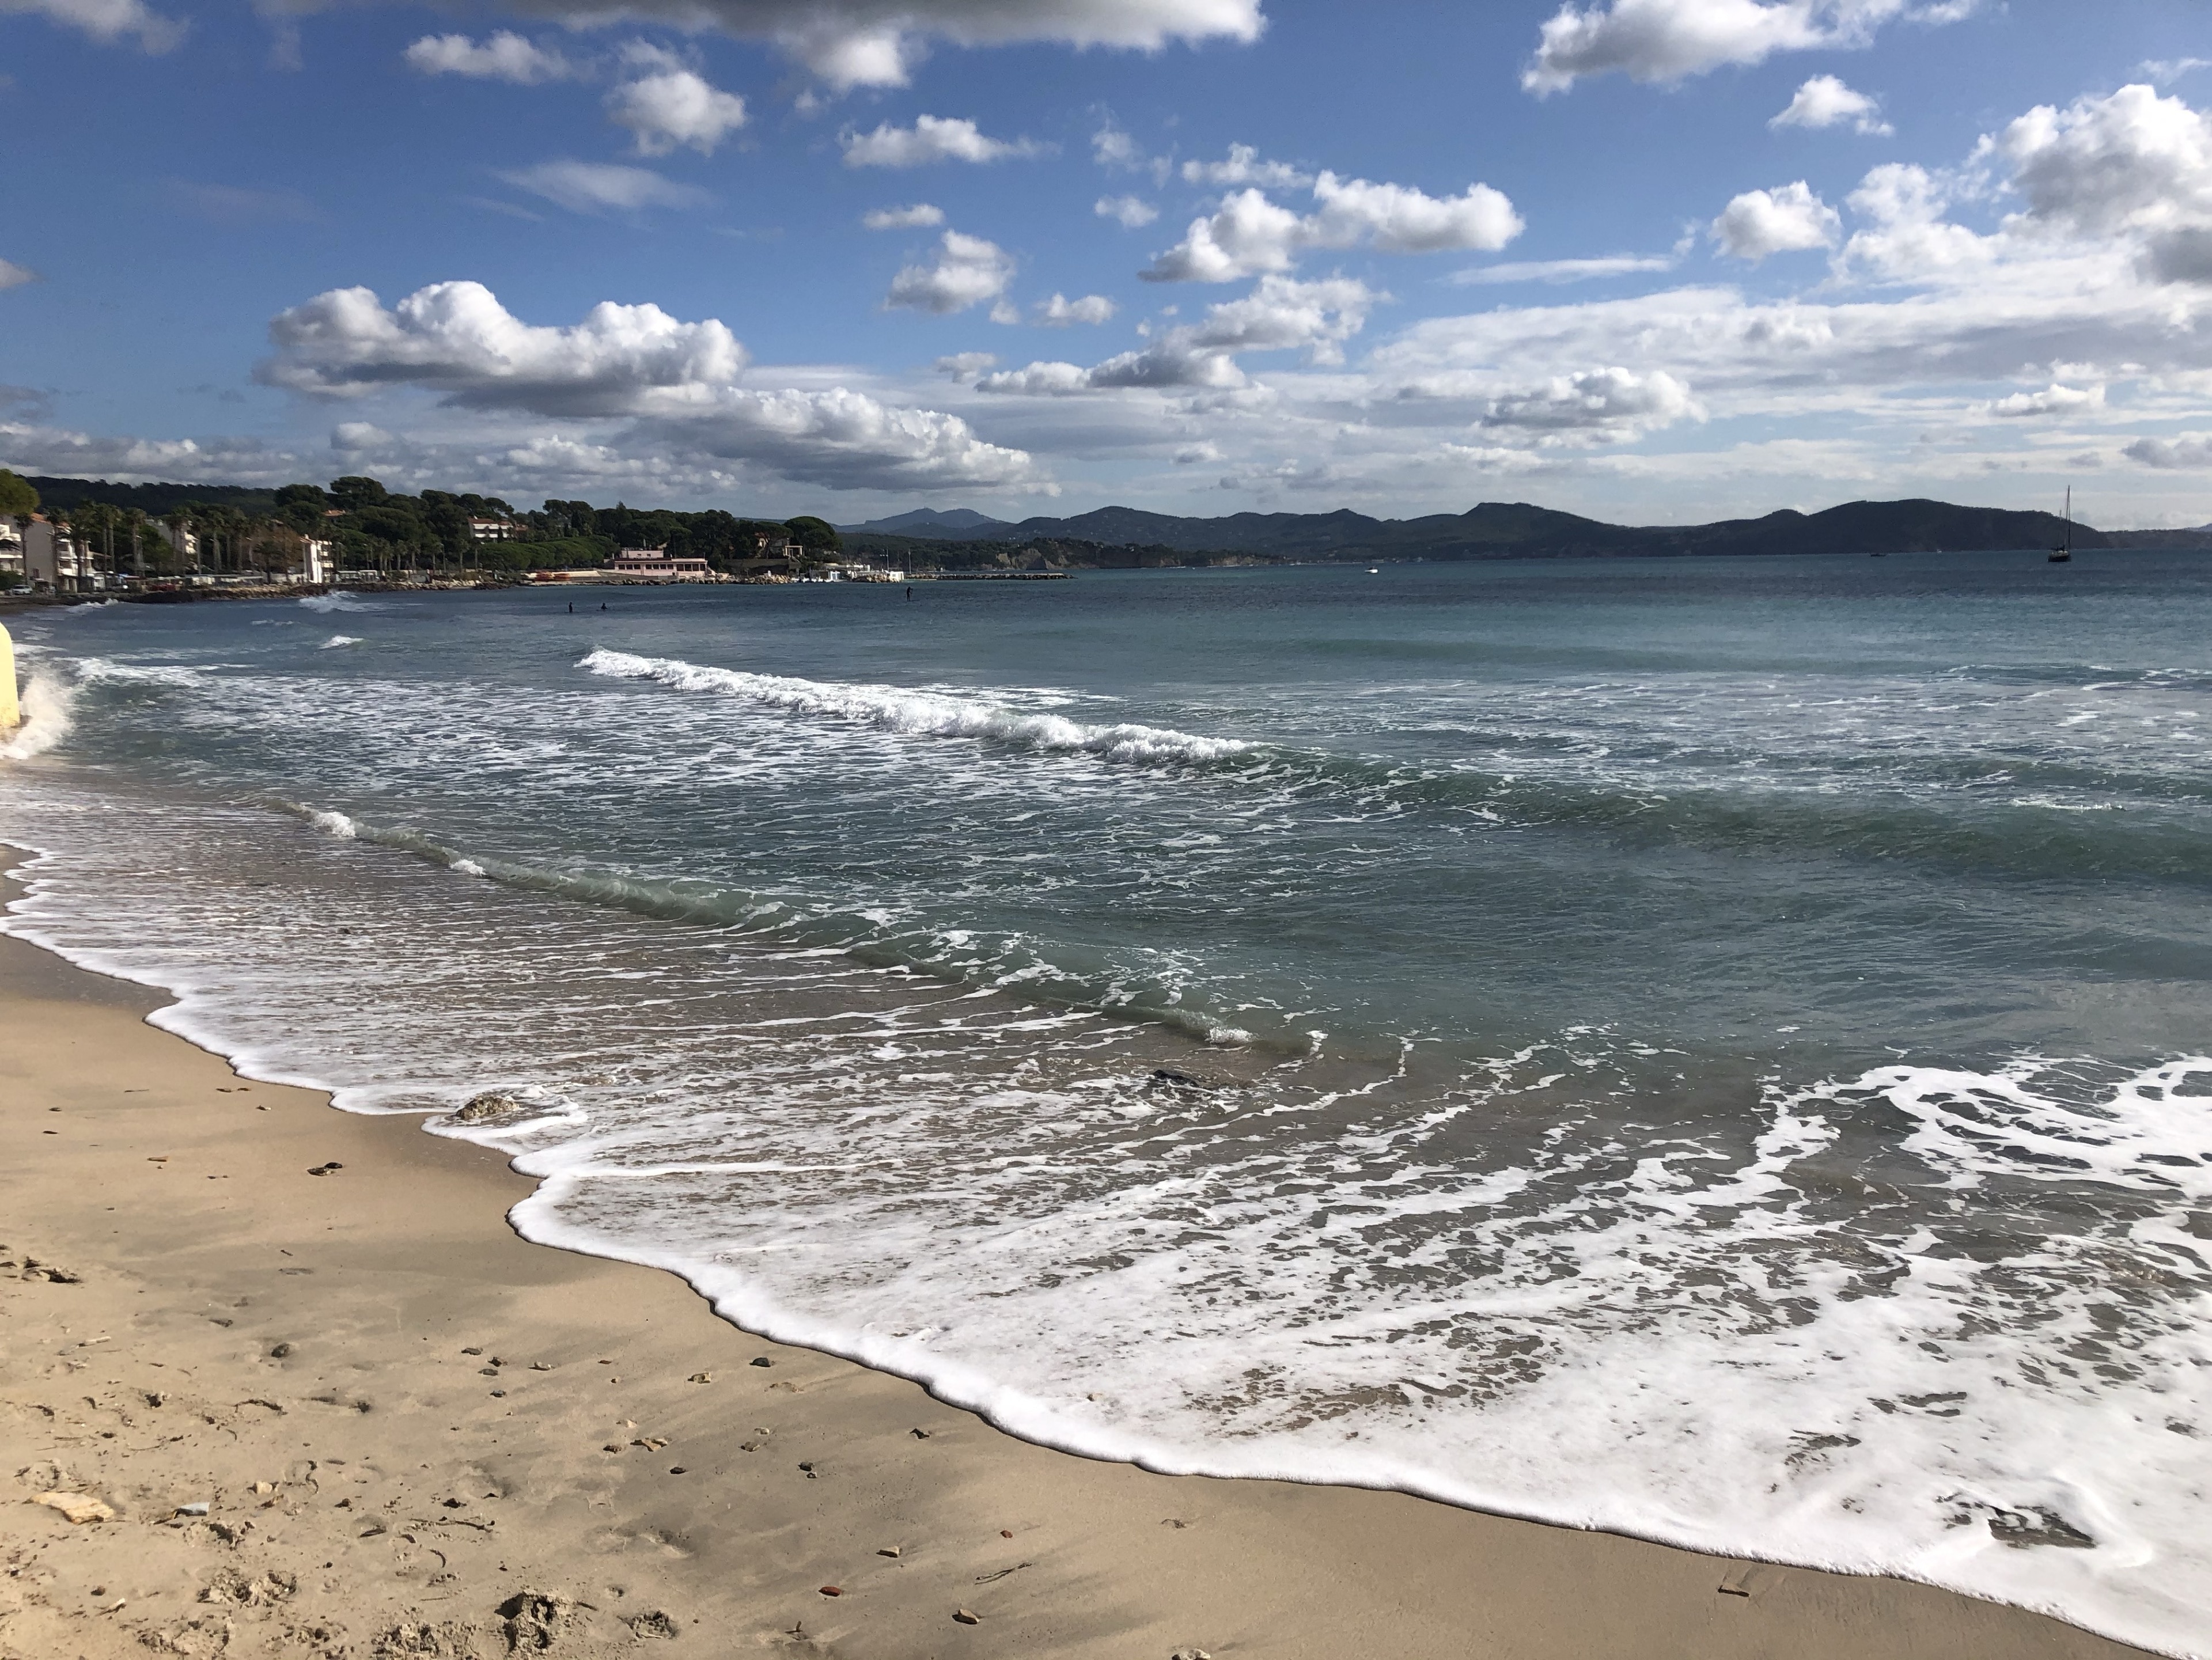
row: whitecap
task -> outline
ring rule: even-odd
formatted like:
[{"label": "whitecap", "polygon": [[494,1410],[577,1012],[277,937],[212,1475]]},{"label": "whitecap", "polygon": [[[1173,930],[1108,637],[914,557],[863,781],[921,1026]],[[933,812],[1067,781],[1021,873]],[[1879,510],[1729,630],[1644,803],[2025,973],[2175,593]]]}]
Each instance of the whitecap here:
[{"label": "whitecap", "polygon": [[826,682],[725,669],[600,648],[582,658],[578,666],[607,678],[651,680],[682,691],[721,693],[788,712],[848,720],[904,735],[989,739],[1049,752],[1085,752],[1129,762],[1211,762],[1249,752],[1256,746],[1245,740],[1214,738],[1133,723],[1090,726],[1057,714],[1023,713],[988,698],[869,684]]}]

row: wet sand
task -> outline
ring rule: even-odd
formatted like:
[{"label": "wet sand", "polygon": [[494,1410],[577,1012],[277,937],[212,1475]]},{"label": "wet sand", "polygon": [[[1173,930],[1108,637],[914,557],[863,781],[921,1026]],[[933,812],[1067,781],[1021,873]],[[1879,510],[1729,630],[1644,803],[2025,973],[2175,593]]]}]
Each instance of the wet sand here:
[{"label": "wet sand", "polygon": [[[1363,1491],[1158,1475],[1021,1444],[906,1382],[746,1335],[669,1274],[527,1244],[502,1219],[530,1185],[488,1151],[422,1134],[413,1121],[338,1114],[316,1092],[240,1080],[221,1061],[143,1023],[161,999],[0,938],[0,1657],[167,1654],[313,1657],[805,1653],[854,1657],[1796,1657],[1799,1660],[2106,1660],[2138,1652],[2037,1615],[1905,1583],[1758,1566]],[[70,1521],[89,1499],[112,1518]]]}]

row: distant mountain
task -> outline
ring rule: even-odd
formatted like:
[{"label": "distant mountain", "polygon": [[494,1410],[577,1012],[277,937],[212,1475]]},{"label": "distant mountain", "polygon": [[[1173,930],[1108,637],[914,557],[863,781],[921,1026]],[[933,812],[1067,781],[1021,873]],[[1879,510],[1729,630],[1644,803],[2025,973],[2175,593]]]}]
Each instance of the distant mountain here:
[{"label": "distant mountain", "polygon": [[[1241,553],[1291,559],[1421,558],[1437,560],[1579,556],[1834,554],[2029,549],[2057,544],[2067,528],[2059,515],[1908,500],[1886,502],[1855,502],[1809,514],[1786,508],[1759,518],[1683,526],[1620,526],[1524,503],[1486,502],[1462,514],[1440,514],[1401,520],[1378,520],[1348,510],[1315,514],[1244,513],[1218,518],[1188,518],[1112,506],[1066,519],[1031,518],[1018,524],[969,529],[955,537],[944,530],[890,532],[969,542],[1073,541],[1123,547],[1156,547],[1190,553]],[[2203,544],[2200,532],[2102,532],[2075,520],[2071,537],[2075,548]],[[927,516],[910,514],[878,524],[885,528]]]},{"label": "distant mountain", "polygon": [[924,508],[858,525],[836,526],[841,532],[871,532],[922,538],[975,538],[1012,529],[1006,522],[964,508],[945,512]]}]

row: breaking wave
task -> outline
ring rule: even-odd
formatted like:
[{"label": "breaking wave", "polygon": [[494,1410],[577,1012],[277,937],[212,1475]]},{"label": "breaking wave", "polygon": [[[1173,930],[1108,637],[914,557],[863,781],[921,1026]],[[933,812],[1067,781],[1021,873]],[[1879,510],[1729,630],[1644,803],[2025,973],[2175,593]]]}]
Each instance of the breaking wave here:
[{"label": "breaking wave", "polygon": [[790,712],[839,718],[907,735],[982,739],[1045,751],[1084,752],[1126,762],[1212,762],[1250,752],[1256,746],[1246,741],[1208,737],[1138,724],[1088,725],[1051,714],[1025,713],[987,699],[877,684],[830,683],[725,669],[600,648],[582,658],[579,666],[606,678],[649,680],[687,692],[719,693]]}]

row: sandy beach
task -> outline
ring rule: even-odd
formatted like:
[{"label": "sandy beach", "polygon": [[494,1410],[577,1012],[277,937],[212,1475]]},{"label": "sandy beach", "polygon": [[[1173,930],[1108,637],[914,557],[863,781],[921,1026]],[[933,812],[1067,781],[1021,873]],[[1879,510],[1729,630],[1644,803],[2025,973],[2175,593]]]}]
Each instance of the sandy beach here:
[{"label": "sandy beach", "polygon": [[902,1381],[735,1330],[672,1276],[526,1243],[501,1219],[528,1185],[484,1151],[420,1134],[413,1121],[342,1115],[313,1092],[239,1079],[221,1061],[143,1023],[159,997],[0,939],[0,1432],[11,1490],[1,1511],[0,1653],[13,1660],[153,1653],[344,1657],[794,1651],[859,1656],[1465,1656],[2114,1657],[2136,1652],[2043,1617],[1912,1584],[1732,1562],[1630,1540],[1486,1517],[1390,1493],[1162,1476],[1021,1444]]}]

